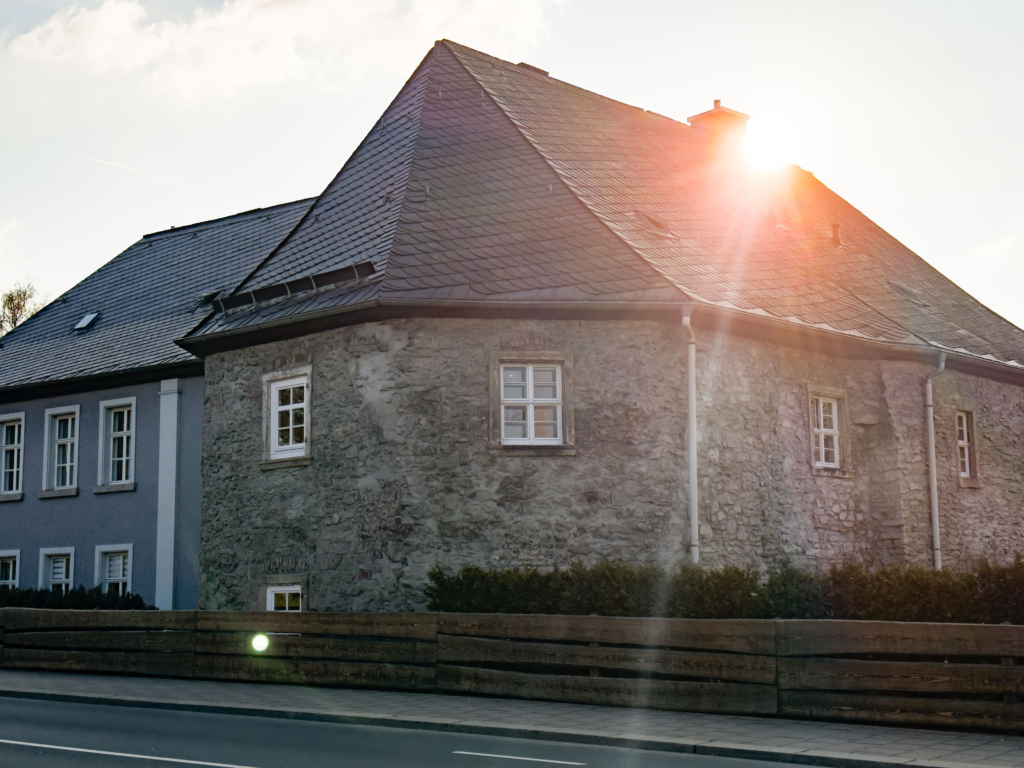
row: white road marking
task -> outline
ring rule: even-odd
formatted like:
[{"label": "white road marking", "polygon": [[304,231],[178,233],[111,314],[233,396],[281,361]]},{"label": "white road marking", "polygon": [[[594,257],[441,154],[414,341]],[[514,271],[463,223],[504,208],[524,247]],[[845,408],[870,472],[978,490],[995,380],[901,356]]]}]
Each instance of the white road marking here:
[{"label": "white road marking", "polygon": [[462,751],[456,751],[452,753],[455,754],[473,756],[478,756],[496,758],[535,762],[564,765],[579,766],[584,766],[588,764],[584,763],[524,757],[472,752]]},{"label": "white road marking", "polygon": [[0,739],[0,744],[6,744],[56,750],[94,754],[112,756],[159,761],[178,763],[216,768],[253,768],[249,766],[243,766],[174,758],[135,754],[70,747]]}]

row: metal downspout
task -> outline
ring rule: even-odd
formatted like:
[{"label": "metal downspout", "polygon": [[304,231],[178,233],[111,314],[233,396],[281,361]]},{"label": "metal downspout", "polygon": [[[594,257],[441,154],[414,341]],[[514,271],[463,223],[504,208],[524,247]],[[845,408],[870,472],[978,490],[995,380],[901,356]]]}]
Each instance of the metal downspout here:
[{"label": "metal downspout", "polygon": [[690,321],[692,311],[688,308],[683,311],[682,324],[687,336],[688,351],[687,362],[688,394],[687,398],[688,412],[688,451],[689,473],[689,510],[691,559],[694,564],[698,563],[700,550],[699,539],[697,458],[697,404],[696,381],[696,337]]},{"label": "metal downspout", "polygon": [[933,547],[933,561],[935,570],[942,570],[937,481],[933,395],[932,380],[944,371],[946,359],[946,353],[940,353],[937,368],[926,376],[925,385],[925,401],[927,428],[930,505]]}]

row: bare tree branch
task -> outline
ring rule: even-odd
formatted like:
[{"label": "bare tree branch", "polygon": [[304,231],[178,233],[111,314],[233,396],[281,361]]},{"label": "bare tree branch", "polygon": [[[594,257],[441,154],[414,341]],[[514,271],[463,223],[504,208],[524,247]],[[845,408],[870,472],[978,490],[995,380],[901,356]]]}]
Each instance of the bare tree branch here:
[{"label": "bare tree branch", "polygon": [[15,285],[12,289],[0,295],[0,336],[9,332],[29,318],[43,307],[44,301],[36,300],[37,290],[32,283],[28,283]]}]

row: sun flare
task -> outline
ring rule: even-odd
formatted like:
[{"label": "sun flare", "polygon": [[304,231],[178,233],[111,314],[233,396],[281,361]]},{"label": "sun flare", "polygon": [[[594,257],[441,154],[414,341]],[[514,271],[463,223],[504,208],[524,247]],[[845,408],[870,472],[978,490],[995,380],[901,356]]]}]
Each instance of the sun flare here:
[{"label": "sun flare", "polygon": [[770,111],[753,116],[749,121],[745,149],[748,159],[756,166],[766,169],[776,168],[785,163],[801,164],[805,162],[805,156],[807,149],[807,132],[802,120],[794,114],[781,111]]}]

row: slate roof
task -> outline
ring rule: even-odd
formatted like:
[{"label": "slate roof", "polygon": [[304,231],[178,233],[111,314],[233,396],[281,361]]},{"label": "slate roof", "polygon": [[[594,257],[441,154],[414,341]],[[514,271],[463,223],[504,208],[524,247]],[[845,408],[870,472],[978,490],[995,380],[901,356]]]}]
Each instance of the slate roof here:
[{"label": "slate roof", "polygon": [[[281,241],[313,203],[312,199],[247,212],[216,220],[147,235],[15,329],[0,339],[0,389],[124,372],[151,367],[196,362],[196,358],[174,343],[210,313],[208,307],[199,309],[200,297],[218,290],[229,292]],[[72,328],[88,313],[100,313],[94,323],[82,334]]]},{"label": "slate roof", "polygon": [[[448,41],[438,42],[352,157],[281,246],[236,289],[244,292],[370,260],[378,273],[373,279],[214,315],[182,343],[335,312],[369,303],[477,304],[659,305],[688,301],[880,343],[946,350],[1024,369],[1024,332],[980,304],[805,171],[794,166],[779,174],[756,172],[715,157],[702,133],[687,125],[598,95]],[[832,243],[832,223],[842,224],[842,246]]]}]

